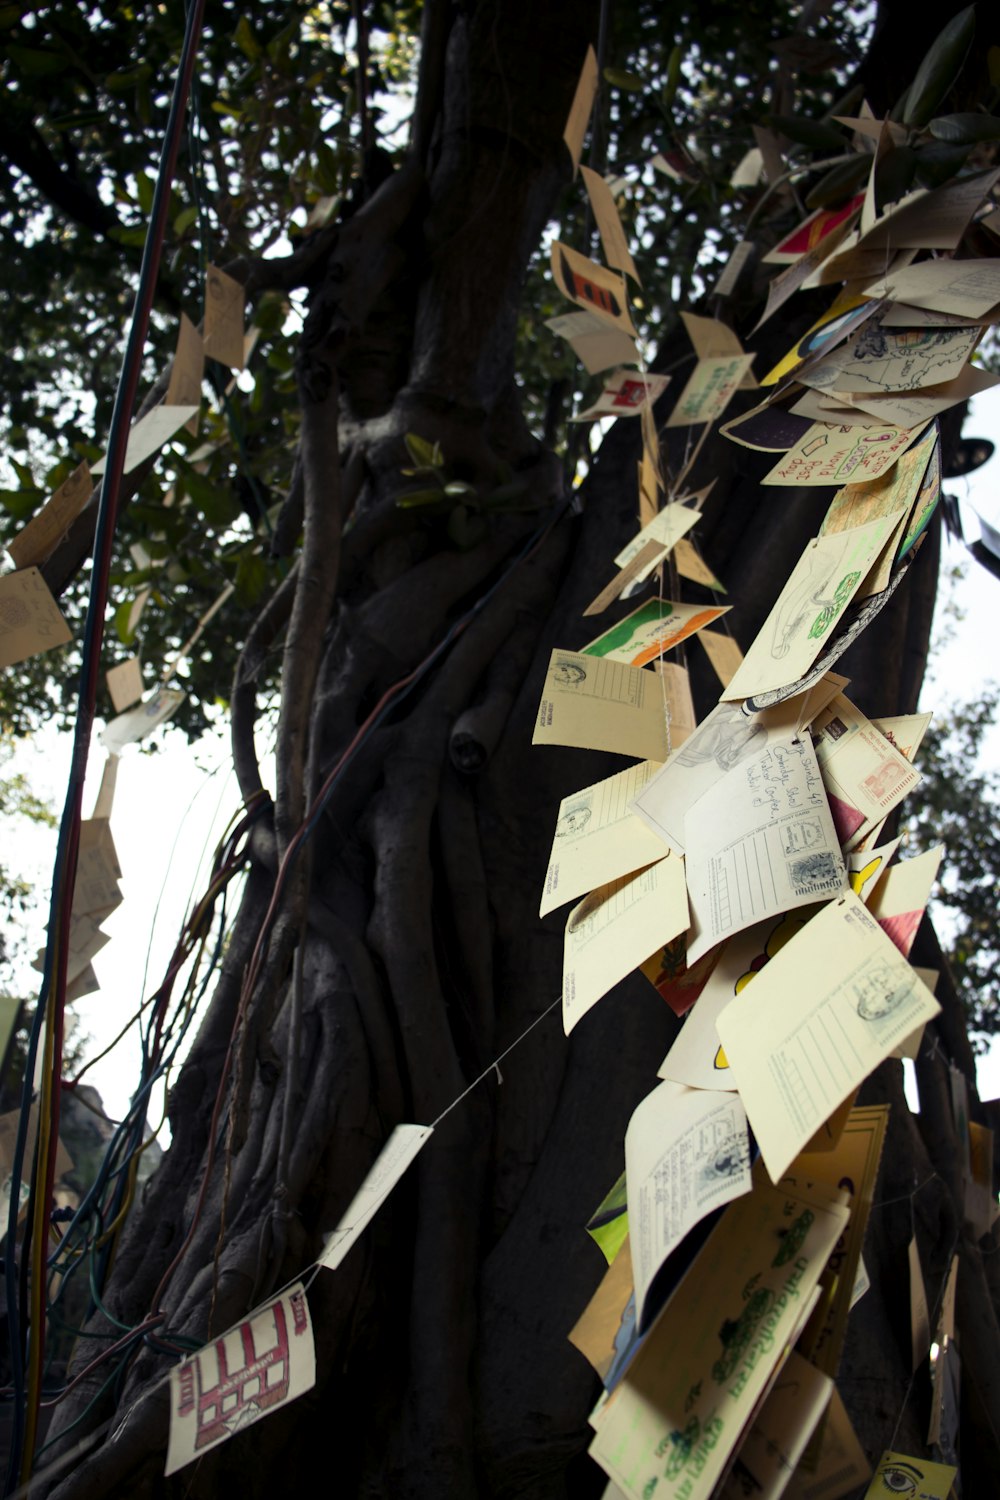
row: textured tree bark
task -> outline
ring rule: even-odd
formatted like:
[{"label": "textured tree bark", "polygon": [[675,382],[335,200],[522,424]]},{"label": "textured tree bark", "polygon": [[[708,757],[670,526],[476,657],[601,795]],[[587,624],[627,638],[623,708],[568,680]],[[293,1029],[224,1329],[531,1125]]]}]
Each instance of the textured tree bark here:
[{"label": "textured tree bark", "polygon": [[[581,492],[582,514],[567,511],[559,465],[527,431],[513,396],[513,331],[525,265],[568,173],[560,135],[596,9],[479,3],[459,13],[429,5],[416,152],[404,186],[385,184],[378,256],[350,223],[299,262],[313,294],[300,374],[310,418],[299,458],[306,541],[296,570],[264,609],[242,655],[233,698],[234,753],[244,796],[261,788],[253,741],[255,676],[285,630],[286,665],[276,811],[254,833],[251,877],[209,1015],[170,1100],[173,1147],[127,1223],[105,1303],[118,1319],[139,1323],[189,1232],[193,1236],[158,1298],[170,1331],[204,1341],[310,1265],[394,1123],[431,1122],[535,1020],[536,1029],[447,1116],[345,1265],[310,1286],[319,1378],[313,1392],[168,1481],[163,1479],[166,1357],[145,1348],[113,1394],[99,1366],[60,1408],[50,1433],[68,1445],[112,1416],[111,1434],[54,1487],[59,1500],[273,1494],[274,1485],[311,1487],[325,1467],[342,1494],[411,1500],[474,1496],[558,1498],[600,1492],[604,1481],[582,1460],[597,1380],[565,1336],[599,1280],[604,1262],[582,1227],[621,1169],[624,1131],[678,1025],[640,974],[621,983],[565,1040],[557,1011],[540,1019],[560,992],[562,915],[536,917],[546,854],[559,798],[619,767],[613,756],[530,747],[540,683],[551,645],[580,646],[593,631],[580,614],[634,527],[638,423],[617,423]],[[865,1254],[873,1286],[853,1316],[842,1385],[866,1447],[921,1449],[928,1392],[909,1400],[909,1314],[899,1287],[912,1222],[917,1222],[933,1302],[958,1235],[963,1244],[962,1317],[993,1317],[977,1248],[961,1232],[950,1115],[936,1108],[928,1136],[905,1108],[899,1064],[885,1065],[864,1095],[892,1103],[890,1135]],[[747,645],[820,518],[829,496],[761,490],[758,457],[712,440],[693,479],[717,477],[699,533],[706,556],[732,590],[734,634]],[[488,486],[501,459],[523,477],[536,512],[494,519],[485,540],[465,551],[397,505],[406,430],[441,444],[451,474]],[[888,713],[914,707],[926,654],[936,578],[936,532],[904,587],[848,659],[861,707]],[[487,599],[340,774],[279,916],[256,984],[247,986],[247,965],[304,808],[384,693],[416,669],[474,602]],[[970,1434],[988,1433],[996,1396],[988,1337],[968,1337],[981,1408],[969,1403]],[[351,524],[342,541],[331,396],[341,383],[342,475],[350,468]],[[972,1063],[952,995],[935,1037],[964,1070]],[[690,664],[702,713],[718,693],[697,655]],[[941,1058],[924,1059],[921,1088],[941,1105]],[[95,1316],[76,1367],[97,1356],[107,1324]],[[768,333],[759,364],[791,339],[784,323]],[[213,1144],[209,1129],[218,1090],[225,1105]]]}]

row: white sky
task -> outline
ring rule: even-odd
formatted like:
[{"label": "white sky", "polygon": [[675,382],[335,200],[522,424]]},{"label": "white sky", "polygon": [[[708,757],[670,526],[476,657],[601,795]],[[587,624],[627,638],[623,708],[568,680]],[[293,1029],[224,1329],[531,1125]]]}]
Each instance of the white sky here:
[{"label": "white sky", "polygon": [[[203,889],[216,843],[239,803],[235,782],[229,770],[227,737],[209,738],[192,747],[168,729],[154,733],[160,750],[152,755],[130,746],[121,757],[111,825],[123,873],[123,903],[104,925],[112,939],[93,961],[103,988],[72,1007],[91,1040],[87,1054],[105,1047],[161,980],[190,902]],[[946,543],[945,562],[965,569],[956,597],[966,617],[938,649],[921,699],[924,709],[972,698],[982,685],[984,660],[990,674],[994,658],[990,651],[1000,607],[1000,584],[954,542]],[[22,825],[4,841],[7,862],[37,885],[40,909],[29,918],[31,952],[43,942],[55,833]],[[69,737],[49,731],[20,746],[15,767],[25,772],[33,789],[60,810],[69,763]],[[116,1118],[125,1108],[138,1074],[138,1046],[134,1032],[87,1076],[101,1092],[108,1112]],[[963,502],[967,534],[975,535],[974,505],[990,520],[1000,523],[1000,456],[968,479],[948,481],[947,488]],[[975,401],[966,431],[1000,442],[1000,387]],[[980,1065],[981,1097],[1000,1096],[1000,1047]],[[95,740],[84,803],[85,816],[91,812],[105,759]],[[984,761],[1000,767],[1000,725],[993,729]],[[157,1122],[163,1093],[151,1107],[151,1122]]]}]

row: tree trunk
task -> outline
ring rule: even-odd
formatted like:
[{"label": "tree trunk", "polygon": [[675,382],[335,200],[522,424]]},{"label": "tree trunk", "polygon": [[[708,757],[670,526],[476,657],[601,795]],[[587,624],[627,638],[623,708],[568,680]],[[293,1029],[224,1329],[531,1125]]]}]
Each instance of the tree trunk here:
[{"label": "tree trunk", "polygon": [[[636,526],[637,422],[614,426],[572,510],[558,462],[525,428],[514,382],[514,335],[525,268],[569,172],[560,136],[597,8],[480,3],[458,13],[430,0],[413,158],[344,224],[308,269],[311,303],[300,358],[302,549],[292,576],[265,609],[242,655],[233,696],[234,759],[248,800],[260,791],[253,744],[254,683],[266,654],[285,633],[277,793],[252,834],[252,872],[210,1011],[169,1101],[173,1145],[123,1230],[105,1306],[133,1326],[156,1304],[170,1333],[204,1341],[309,1267],[396,1122],[433,1122],[474,1080],[339,1271],[321,1271],[308,1290],[318,1354],[316,1389],[168,1481],[163,1479],[168,1357],[145,1347],[112,1393],[100,1364],[56,1411],[57,1454],[111,1417],[110,1435],[54,1486],[59,1499],[267,1493],[310,1487],[325,1462],[340,1494],[408,1499],[600,1494],[604,1480],[582,1455],[599,1383],[566,1336],[601,1277],[604,1261],[582,1227],[622,1168],[624,1131],[678,1026],[641,974],[620,984],[565,1039],[559,1017],[564,914],[536,917],[549,839],[560,797],[621,767],[613,756],[530,746],[540,684],[553,643],[576,649],[594,632],[580,614]],[[908,1309],[898,1287],[915,1223],[933,1300],[958,1243],[963,1352],[978,1393],[962,1416],[977,1443],[994,1420],[998,1398],[988,1337],[966,1335],[965,1316],[996,1332],[983,1263],[962,1222],[944,1059],[972,1069],[963,1024],[946,984],[943,1021],[929,1030],[920,1065],[925,1115],[907,1111],[898,1062],[880,1068],[863,1096],[892,1103],[890,1133],[865,1256],[873,1286],[853,1315],[841,1386],[866,1448],[922,1451],[928,1391],[910,1386]],[[734,634],[747,646],[830,497],[761,489],[758,456],[713,439],[694,478],[718,477],[698,534],[707,559],[732,589]],[[934,531],[904,587],[843,663],[862,709],[893,714],[916,706],[933,609],[939,543]],[[513,471],[535,510],[493,518],[485,538],[463,551],[418,512],[397,508],[407,431],[441,445],[449,477],[488,489]],[[254,983],[246,978],[277,879],[313,798],[383,694],[415,672],[415,686],[373,727],[336,779],[308,847],[292,861]],[[718,695],[698,655],[690,663],[700,712]],[[95,1336],[81,1341],[77,1369],[102,1351]],[[791,335],[781,319],[765,342],[780,351]],[[462,626],[425,672],[421,666],[458,621]],[[496,1069],[490,1063],[538,1021]]]}]

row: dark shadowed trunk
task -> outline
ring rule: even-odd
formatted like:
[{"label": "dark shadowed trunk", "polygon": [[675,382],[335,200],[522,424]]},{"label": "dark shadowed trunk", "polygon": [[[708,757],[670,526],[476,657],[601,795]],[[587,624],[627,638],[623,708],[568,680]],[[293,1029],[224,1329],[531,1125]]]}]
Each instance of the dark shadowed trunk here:
[{"label": "dark shadowed trunk", "polygon": [[[208,1018],[170,1097],[173,1146],[124,1229],[105,1303],[126,1324],[140,1324],[156,1298],[172,1333],[203,1341],[310,1266],[394,1124],[434,1121],[534,1019],[540,1024],[443,1120],[411,1171],[339,1271],[322,1271],[308,1290],[318,1350],[316,1389],[167,1482],[162,1476],[167,1417],[164,1356],[145,1348],[113,1394],[99,1366],[57,1410],[67,1445],[112,1416],[111,1435],[56,1485],[59,1499],[311,1491],[323,1473],[340,1494],[422,1500],[469,1496],[555,1497],[600,1493],[604,1480],[581,1459],[598,1381],[565,1337],[598,1282],[604,1261],[582,1227],[622,1168],[623,1134],[679,1023],[640,974],[619,985],[565,1039],[558,1010],[564,914],[536,917],[558,800],[622,765],[601,754],[530,746],[543,671],[553,644],[577,648],[595,632],[580,616],[635,526],[639,423],[616,423],[572,510],[559,463],[526,429],[515,384],[514,337],[526,264],[569,176],[561,134],[586,45],[598,28],[596,5],[475,4],[460,14],[433,0],[427,11],[414,154],[343,226],[316,237],[287,268],[244,267],[250,286],[308,284],[311,302],[300,358],[302,547],[291,575],[262,612],[238,666],[233,703],[234,754],[243,793],[252,802],[260,786],[253,744],[255,680],[269,652],[284,653],[276,799],[254,826],[251,875]],[[933,1300],[957,1243],[962,1353],[971,1394],[963,1411],[963,1444],[996,1465],[1000,1407],[996,1322],[982,1258],[963,1221],[946,1060],[972,1075],[972,1059],[952,989],[942,980],[943,1018],[928,1030],[919,1065],[923,1114],[907,1112],[899,1062],[883,1065],[861,1096],[893,1107],[865,1257],[873,1287],[854,1312],[840,1385],[865,1447],[922,1451],[930,1392],[910,1382],[906,1247],[915,1226]],[[718,478],[697,535],[707,559],[732,590],[734,635],[746,647],[823,513],[830,494],[761,489],[759,456],[711,438],[694,479]],[[936,585],[939,539],[934,528],[905,586],[843,663],[861,709],[886,714],[913,710],[921,684]],[[441,445],[449,477],[488,490],[513,474],[530,509],[492,517],[483,540],[464,548],[417,511],[398,508],[407,431]],[[385,692],[417,670],[458,621],[462,627],[345,765],[287,882],[254,985],[245,976],[276,880],[314,795]],[[718,696],[700,655],[690,661],[700,713]],[[780,317],[760,344],[759,369],[790,340]],[[78,1368],[101,1347],[82,1340]]]}]

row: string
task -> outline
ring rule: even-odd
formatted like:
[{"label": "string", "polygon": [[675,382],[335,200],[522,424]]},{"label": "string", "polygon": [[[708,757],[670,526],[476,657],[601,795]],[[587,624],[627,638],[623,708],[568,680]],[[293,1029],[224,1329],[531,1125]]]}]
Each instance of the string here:
[{"label": "string", "polygon": [[456,1097],[429,1126],[431,1130],[436,1129],[449,1113],[459,1105],[474,1089],[497,1069],[499,1065],[530,1033],[543,1020],[561,1003],[561,995],[542,1012]]}]

